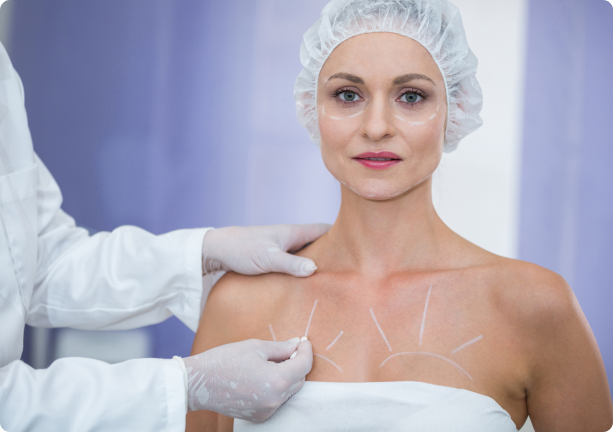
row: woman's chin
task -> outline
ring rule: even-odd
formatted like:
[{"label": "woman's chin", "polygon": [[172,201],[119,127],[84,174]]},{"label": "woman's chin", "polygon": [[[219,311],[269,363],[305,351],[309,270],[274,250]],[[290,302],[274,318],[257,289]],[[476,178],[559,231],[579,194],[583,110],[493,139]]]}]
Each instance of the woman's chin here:
[{"label": "woman's chin", "polygon": [[370,196],[365,196],[364,198],[375,201],[384,201],[392,199],[397,197],[401,195],[406,192],[408,191],[406,190],[402,190],[398,191],[384,193],[376,194],[370,194]]},{"label": "woman's chin", "polygon": [[409,185],[405,188],[397,187],[374,188],[370,187],[350,187],[346,185],[351,191],[361,197],[369,200],[378,201],[383,201],[391,199],[401,195],[411,189]]}]

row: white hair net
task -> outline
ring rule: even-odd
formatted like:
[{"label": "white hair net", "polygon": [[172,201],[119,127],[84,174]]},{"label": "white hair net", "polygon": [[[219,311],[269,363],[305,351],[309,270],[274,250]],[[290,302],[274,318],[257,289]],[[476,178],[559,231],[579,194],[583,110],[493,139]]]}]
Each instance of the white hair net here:
[{"label": "white hair net", "polygon": [[375,32],[388,32],[406,36],[418,42],[427,49],[440,69],[446,85],[448,116],[444,147],[445,152],[454,151],[460,140],[481,126],[482,121],[479,115],[482,105],[482,92],[475,76],[478,62],[468,45],[458,8],[446,0],[333,0],[322,9],[321,17],[304,35],[300,53],[303,69],[295,83],[295,95],[298,121],[308,130],[311,140],[319,146],[320,138],[317,110],[317,86],[319,74],[325,62],[333,50],[344,41],[356,35]]}]

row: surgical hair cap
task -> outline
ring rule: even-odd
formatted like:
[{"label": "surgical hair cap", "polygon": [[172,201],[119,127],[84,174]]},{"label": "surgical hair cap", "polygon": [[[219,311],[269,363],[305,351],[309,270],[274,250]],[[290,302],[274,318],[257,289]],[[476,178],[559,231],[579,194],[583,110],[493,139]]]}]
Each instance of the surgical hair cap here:
[{"label": "surgical hair cap", "polygon": [[303,68],[296,81],[294,93],[298,120],[308,130],[311,140],[320,146],[320,137],[317,110],[317,85],[320,72],[325,62],[334,49],[345,40],[357,35],[376,32],[388,32],[406,36],[418,42],[427,49],[440,69],[446,88],[448,111],[444,148],[445,153],[455,150],[460,140],[481,126],[482,120],[479,115],[482,105],[482,92],[475,75],[478,61],[468,45],[458,8],[446,0],[332,0],[323,9],[319,20],[304,34],[300,55]]}]

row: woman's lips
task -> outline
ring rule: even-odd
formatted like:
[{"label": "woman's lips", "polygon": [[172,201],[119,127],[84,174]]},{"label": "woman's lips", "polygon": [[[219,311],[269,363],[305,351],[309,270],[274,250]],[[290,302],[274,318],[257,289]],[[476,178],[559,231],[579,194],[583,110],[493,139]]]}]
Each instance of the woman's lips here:
[{"label": "woman's lips", "polygon": [[402,158],[394,153],[385,151],[383,152],[369,152],[363,153],[353,158],[355,160],[360,163],[364,166],[371,169],[379,170],[383,170],[402,162]]}]

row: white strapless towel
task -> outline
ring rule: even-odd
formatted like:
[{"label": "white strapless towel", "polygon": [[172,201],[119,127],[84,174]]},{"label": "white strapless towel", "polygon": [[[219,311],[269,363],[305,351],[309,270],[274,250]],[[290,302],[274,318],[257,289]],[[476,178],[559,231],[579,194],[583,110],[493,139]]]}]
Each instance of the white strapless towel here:
[{"label": "white strapless towel", "polygon": [[471,391],[413,381],[395,382],[350,383],[336,383],[307,381],[301,391],[288,400],[274,415],[264,422],[259,424],[238,420],[234,420],[234,431],[265,431],[269,432],[282,431],[300,432],[327,431],[400,431],[423,432],[518,432],[509,414],[492,398]]}]

